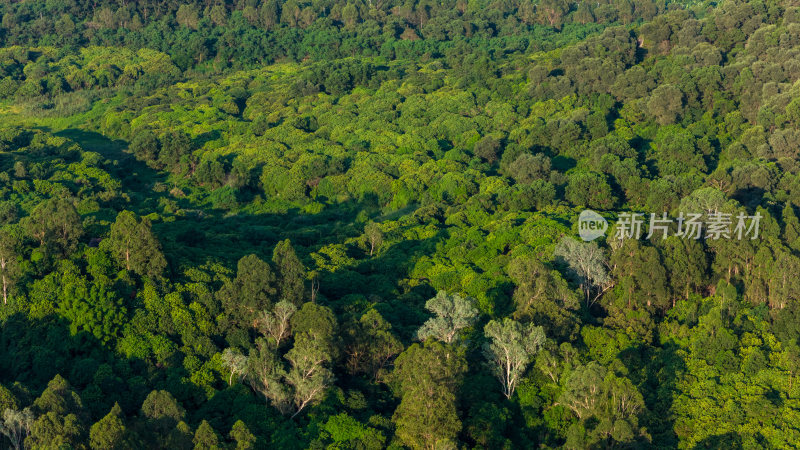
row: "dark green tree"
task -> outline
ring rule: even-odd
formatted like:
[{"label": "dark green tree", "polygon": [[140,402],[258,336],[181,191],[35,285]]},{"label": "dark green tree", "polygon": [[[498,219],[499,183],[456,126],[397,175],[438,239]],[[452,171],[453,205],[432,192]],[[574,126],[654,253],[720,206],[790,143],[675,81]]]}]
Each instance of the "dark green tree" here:
[{"label": "dark green tree", "polygon": [[515,319],[522,319],[531,320],[535,323],[542,323],[549,336],[567,338],[576,335],[579,324],[576,317],[571,311],[577,310],[580,305],[580,299],[574,290],[570,288],[559,272],[546,266],[541,262],[529,257],[521,257],[512,260],[507,269],[509,275],[516,285],[513,297],[516,308],[514,314]]},{"label": "dark green tree", "polygon": [[391,330],[391,326],[375,309],[371,309],[360,317],[358,321],[351,323],[345,328],[348,333],[345,346],[345,353],[347,357],[347,369],[350,374],[367,373],[376,381],[382,378],[383,373],[393,357],[403,350],[403,345]]},{"label": "dark green tree", "polygon": [[50,445],[80,447],[87,437],[86,421],[89,417],[80,397],[63,377],[56,375],[50,382],[39,398],[34,401],[33,410],[39,415],[32,425],[30,434],[25,441],[26,447],[52,446]]},{"label": "dark green tree", "polygon": [[241,420],[237,420],[232,427],[228,436],[236,443],[235,450],[248,450],[254,448],[257,439],[250,431],[246,425]]},{"label": "dark green tree", "polygon": [[160,152],[160,143],[155,133],[149,130],[142,130],[137,132],[136,132],[130,144],[130,148],[136,158],[144,161],[149,165],[156,165],[158,156]]},{"label": "dark green tree", "polygon": [[186,434],[181,432],[180,426],[186,415],[185,410],[170,393],[164,390],[155,390],[149,393],[141,406],[141,413],[148,431],[147,438],[151,445],[157,445],[170,439],[178,439],[180,442],[180,435]]},{"label": "dark green tree", "polygon": [[152,232],[150,221],[146,218],[138,219],[134,213],[126,210],[118,214],[115,222],[111,227],[109,238],[103,241],[103,247],[114,255],[121,266],[140,275],[155,278],[162,275],[167,265],[158,240]]},{"label": "dark green tree", "polygon": [[192,143],[190,137],[184,133],[179,131],[172,131],[163,135],[160,139],[161,144],[162,144],[158,159],[161,168],[165,168],[172,171],[177,171],[183,157],[190,155],[192,151]]},{"label": "dark green tree", "polygon": [[276,268],[278,276],[277,288],[280,299],[288,301],[299,307],[305,299],[305,268],[297,256],[289,240],[279,241],[274,250],[272,260]]},{"label": "dark green tree", "polygon": [[90,428],[90,445],[92,449],[120,449],[125,448],[125,444],[124,440],[126,429],[123,419],[122,411],[118,403],[115,403],[110,412]]},{"label": "dark green tree", "polygon": [[220,298],[228,316],[227,320],[239,327],[246,329],[257,326],[257,319],[260,312],[271,308],[277,291],[275,276],[270,265],[253,254],[242,257],[238,262],[236,277],[224,285],[218,294]]},{"label": "dark green tree", "polygon": [[40,246],[54,248],[64,256],[73,250],[84,231],[80,217],[71,200],[52,198],[38,205],[31,214],[26,223],[30,235],[39,241]]},{"label": "dark green tree", "polygon": [[0,278],[2,281],[2,291],[3,303],[7,304],[9,295],[13,294],[20,275],[19,256],[18,248],[19,244],[18,240],[6,229],[0,229]]},{"label": "dark green tree", "polygon": [[792,249],[796,251],[800,251],[800,222],[795,214],[793,205],[787,202],[783,210],[782,218],[783,222],[783,238],[785,243]]},{"label": "dark green tree", "polygon": [[585,172],[579,171],[570,175],[565,191],[565,196],[568,201],[575,205],[604,210],[611,209],[616,203],[616,199],[604,175],[592,172]]},{"label": "dark green tree", "polygon": [[196,430],[193,441],[195,450],[216,450],[221,448],[219,445],[219,438],[216,432],[206,420],[203,420]]},{"label": "dark green tree", "polygon": [[460,351],[446,344],[434,341],[427,341],[424,345],[414,344],[401,354],[395,361],[395,368],[389,379],[395,393],[402,399],[393,416],[397,429],[396,433],[405,445],[415,449],[434,448],[438,446],[454,446],[458,434],[462,426],[456,407],[458,390],[466,369],[466,361]]}]

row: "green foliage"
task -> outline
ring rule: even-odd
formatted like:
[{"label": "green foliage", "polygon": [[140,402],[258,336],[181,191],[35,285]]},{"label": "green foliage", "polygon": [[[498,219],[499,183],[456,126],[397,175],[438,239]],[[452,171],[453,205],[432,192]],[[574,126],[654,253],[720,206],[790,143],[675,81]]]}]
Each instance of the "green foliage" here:
[{"label": "green foliage", "polygon": [[444,291],[439,291],[435,297],[427,301],[425,307],[436,316],[424,323],[417,333],[417,338],[423,341],[431,337],[449,344],[454,342],[460,330],[471,325],[476,319],[478,312],[474,306],[475,300],[469,297],[464,298],[457,294],[449,294]]},{"label": "green foliage", "polygon": [[330,417],[324,425],[324,429],[332,442],[328,446],[329,449],[342,449],[359,448],[367,450],[377,450],[385,447],[386,438],[379,430],[364,425],[345,413],[343,413]]},{"label": "green foliage", "polygon": [[256,342],[255,348],[250,350],[247,360],[246,379],[254,391],[261,394],[270,404],[283,414],[287,414],[291,411],[290,404],[290,391],[283,383],[286,372],[279,358],[276,349],[265,340],[261,339]]},{"label": "green foliage", "polygon": [[124,438],[126,430],[124,423],[121,416],[122,412],[119,404],[115,403],[111,411],[97,423],[93,424],[90,430],[90,445],[92,449],[113,449],[124,448]]},{"label": "green foliage", "polygon": [[397,436],[407,445],[412,448],[428,448],[453,442],[462,426],[456,410],[456,389],[466,369],[466,362],[458,350],[440,342],[427,342],[422,346],[414,344],[401,354],[395,361],[395,368],[390,379],[396,394],[402,398],[394,414],[393,419],[397,427]]},{"label": "green foliage", "polygon": [[533,357],[543,345],[546,338],[542,327],[538,327],[531,324],[522,324],[507,318],[501,322],[491,321],[486,324],[484,331],[485,335],[490,339],[485,351],[492,372],[501,383],[504,395],[509,398],[513,395],[517,385]]},{"label": "green foliage", "polygon": [[41,247],[65,255],[75,249],[78,240],[83,233],[83,229],[80,217],[72,202],[66,199],[59,199],[53,198],[35,207],[26,223],[29,234],[37,239]]},{"label": "green foliage", "polygon": [[347,370],[352,375],[363,373],[371,375],[374,380],[382,379],[391,359],[403,350],[403,345],[397,337],[391,331],[391,324],[384,319],[376,310],[370,309],[357,320],[347,324],[346,329],[348,333],[344,346],[347,357]]},{"label": "green foliage", "polygon": [[588,243],[582,243],[570,237],[565,237],[559,243],[553,252],[556,260],[566,265],[568,275],[579,284],[585,295],[587,304],[593,303],[611,283],[604,255],[601,249],[594,242]]},{"label": "green foliage", "polygon": [[27,436],[30,432],[34,422],[34,415],[29,408],[19,411],[14,408],[5,408],[2,417],[2,424],[0,424],[0,433],[6,436],[15,450],[22,449]]},{"label": "green foliage", "polygon": [[246,450],[254,448],[254,446],[257,440],[255,436],[251,433],[247,427],[241,420],[237,420],[232,427],[229,436],[236,443],[235,450]]},{"label": "green foliage", "polygon": [[203,420],[196,430],[193,441],[195,450],[212,450],[221,448],[219,445],[219,438],[216,432],[206,420]]},{"label": "green foliage", "polygon": [[151,442],[163,442],[163,440],[171,438],[175,434],[175,430],[180,430],[180,425],[185,417],[186,412],[173,396],[168,392],[163,390],[159,391],[154,390],[148,394],[141,406],[141,412],[148,428],[151,432]]},{"label": "green foliage", "polygon": [[569,178],[566,188],[565,196],[568,201],[577,206],[583,206],[591,208],[606,210],[610,209],[615,205],[616,201],[612,193],[611,188],[603,175],[590,172],[575,172]]},{"label": "green foliage", "polygon": [[593,428],[588,428],[584,425],[572,425],[567,438],[567,446],[584,445],[609,441],[622,443],[643,442],[649,441],[649,435],[638,427],[637,413],[645,406],[642,396],[629,380],[617,377],[595,362],[577,368],[567,378],[565,388],[558,400],[568,408],[584,423],[592,418],[596,419]]},{"label": "green foliage", "polygon": [[306,270],[288,239],[278,243],[274,249],[272,261],[277,269],[278,275],[278,290],[280,298],[290,302],[296,306],[300,305],[305,299],[305,280]]},{"label": "green foliage", "polygon": [[[79,2],[7,2],[0,4],[0,273],[4,302],[0,311],[0,405],[3,448],[408,448],[790,447],[796,443],[798,349],[799,181],[798,8],[784,2],[576,2],[556,0],[514,3],[285,2],[98,2],[87,7]],[[577,211],[586,208],[618,213],[690,213],[761,214],[758,239],[613,238],[616,227],[591,244],[573,240]]]},{"label": "green foliage", "polygon": [[103,242],[103,247],[113,254],[121,266],[140,275],[155,278],[159,277],[166,267],[166,261],[161,251],[160,244],[151,231],[151,224],[148,218],[138,219],[134,213],[126,210],[119,213],[111,228],[109,238]]},{"label": "green foliage", "polygon": [[269,265],[254,254],[250,254],[241,258],[238,263],[236,277],[225,284],[218,294],[230,320],[239,326],[253,326],[258,311],[266,310],[272,305],[273,297],[276,291],[275,286],[275,278],[273,270]]},{"label": "green foliage", "polygon": [[548,335],[571,339],[577,331],[578,326],[577,321],[573,313],[579,306],[579,298],[557,270],[550,269],[540,262],[531,258],[517,258],[509,263],[507,271],[517,287],[513,295],[515,306],[514,317],[529,319],[536,323],[542,323],[546,330]]}]

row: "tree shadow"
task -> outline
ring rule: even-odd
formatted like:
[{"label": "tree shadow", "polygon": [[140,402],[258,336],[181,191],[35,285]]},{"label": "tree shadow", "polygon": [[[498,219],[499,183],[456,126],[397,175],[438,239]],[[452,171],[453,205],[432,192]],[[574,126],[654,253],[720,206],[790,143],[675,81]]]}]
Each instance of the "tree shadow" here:
[{"label": "tree shadow", "polygon": [[[329,244],[338,244],[360,236],[363,225],[358,218],[365,213],[378,219],[380,208],[376,199],[369,196],[327,205],[320,213],[306,213],[296,206],[283,211],[262,213],[246,211],[233,212],[215,208],[207,202],[199,201],[197,196],[182,196],[180,192],[169,190],[169,174],[155,170],[129,153],[126,141],[110,139],[100,133],[70,127],[54,134],[70,139],[86,150],[98,152],[113,161],[104,168],[121,180],[121,191],[129,200],[106,205],[93,215],[99,220],[113,221],[116,210],[128,209],[142,216],[156,212],[162,214],[161,220],[154,221],[153,228],[161,243],[176,281],[181,281],[184,270],[211,261],[233,268],[240,257],[253,253],[265,260],[270,260],[274,246],[281,240],[289,239],[302,259],[309,263],[310,254]],[[402,296],[405,300],[426,298],[432,291],[422,279],[416,286],[400,286],[398,274],[408,274],[420,256],[436,253],[436,245],[446,236],[440,231],[436,237],[422,240],[407,240],[394,244],[374,258],[358,258],[352,266],[319,273],[320,295],[336,300],[348,294],[369,292],[387,300]],[[396,312],[414,324],[419,318],[411,313],[411,305],[405,305]],[[382,217],[387,220],[411,213],[417,206],[413,205],[408,208]],[[208,141],[219,137],[213,131],[195,138]],[[172,204],[173,211],[165,211],[165,203]]]},{"label": "tree shadow", "polygon": [[[236,213],[214,208],[192,196],[177,198],[167,190],[156,190],[152,185],[169,180],[169,174],[152,169],[128,152],[125,141],[109,139],[98,133],[77,129],[66,129],[55,134],[75,142],[87,151],[95,151],[110,160],[103,168],[122,181],[118,189],[123,199],[101,205],[100,212],[91,214],[103,220],[113,221],[116,211],[127,208],[142,216],[157,212],[163,216],[152,225],[174,272],[173,282],[188,281],[183,269],[196,268],[210,261],[235,270],[237,260],[252,252],[269,262],[275,244],[288,238],[307,267],[312,266],[311,254],[330,244],[350,243],[363,233],[364,215],[379,219],[380,208],[370,196],[327,205],[321,212],[308,213],[298,206],[275,212],[261,212],[244,209]],[[179,349],[175,360],[167,363],[126,357],[112,349],[113,344],[101,342],[90,333],[74,330],[75,317],[69,320],[55,312],[44,318],[31,319],[26,314],[14,313],[0,323],[0,381],[8,385],[18,380],[28,386],[34,399],[57,373],[63,375],[91,406],[92,420],[96,421],[107,413],[117,401],[127,416],[136,416],[146,395],[153,389],[164,389],[172,393],[190,412],[190,425],[195,426],[200,419],[207,419],[223,435],[237,419],[242,419],[253,432],[264,429],[260,436],[270,436],[287,424],[280,417],[275,418],[263,401],[241,386],[227,389],[222,384],[210,393],[190,381],[192,374],[183,367],[183,355]],[[448,238],[446,230],[439,229],[433,237],[399,240],[388,245],[372,258],[359,257],[337,268],[319,270],[320,297],[336,309],[338,300],[350,294],[371,293],[370,300],[401,336],[408,339],[424,320],[422,304],[435,293],[426,279],[406,281],[420,257],[435,254],[438,244]],[[181,211],[169,214],[158,204],[163,198],[172,200]],[[414,206],[406,210],[384,216],[386,220],[413,213]],[[111,376],[100,379],[97,373],[110,370]],[[95,227],[98,233],[107,230],[105,223]],[[134,324],[141,317],[126,317]]]},{"label": "tree shadow", "polygon": [[720,449],[739,450],[744,448],[742,438],[738,433],[733,432],[729,432],[724,434],[716,435],[708,437],[697,443],[694,449]]},{"label": "tree shadow", "polygon": [[44,390],[55,375],[61,375],[81,398],[89,414],[89,426],[107,414],[115,403],[119,404],[125,416],[125,422],[130,426],[145,423],[140,411],[143,401],[152,390],[167,390],[187,409],[187,423],[195,429],[203,419],[208,420],[219,434],[225,436],[237,420],[241,420],[262,439],[268,438],[281,429],[286,429],[287,420],[268,408],[247,388],[239,384],[226,390],[222,385],[209,399],[202,389],[189,381],[189,375],[183,367],[158,367],[150,361],[126,357],[110,349],[90,333],[72,330],[67,320],[54,314],[34,319],[17,311],[0,320],[0,383],[11,390],[19,402],[19,408],[28,407]]},{"label": "tree shadow", "polygon": [[83,150],[95,152],[105,157],[110,162],[103,167],[122,182],[122,190],[132,196],[131,204],[136,204],[135,200],[140,197],[139,193],[146,192],[148,196],[157,198],[167,196],[167,194],[153,191],[154,182],[166,180],[168,174],[151,168],[128,152],[128,143],[123,140],[110,138],[98,132],[75,128],[69,128],[54,132],[48,127],[34,127],[57,136],[67,138],[78,144]]},{"label": "tree shadow", "polygon": [[[68,321],[55,315],[33,319],[22,313],[14,313],[4,319],[0,326],[0,380],[5,385],[20,381],[36,397],[56,374],[61,374],[79,393],[96,384],[97,371],[101,365],[109,365],[116,376],[124,374],[149,378],[147,363],[141,360],[124,358],[105,348],[100,341],[87,332],[71,333]],[[122,389],[115,383],[107,385],[98,383],[103,395],[92,399],[97,405],[89,405],[93,420],[97,420],[108,412],[116,401],[128,415],[136,412],[149,392],[144,386],[126,386]],[[102,387],[113,387],[107,391]]]},{"label": "tree shadow", "polygon": [[671,341],[659,347],[646,347],[641,345],[623,350],[618,357],[628,369],[630,373],[629,377],[643,396],[647,411],[640,416],[640,424],[646,428],[652,437],[653,442],[662,447],[678,447],[678,437],[675,431],[675,417],[672,411],[673,400],[678,391],[678,382],[680,374],[686,370],[685,363],[678,353],[679,346]]},{"label": "tree shadow", "polygon": [[756,207],[761,205],[764,201],[764,196],[766,192],[764,189],[756,187],[751,187],[747,188],[737,189],[730,197],[738,201],[749,210],[755,210]]},{"label": "tree shadow", "polygon": [[199,135],[193,139],[194,148],[202,148],[206,143],[217,140],[221,137],[221,132],[218,130],[212,130]]},{"label": "tree shadow", "polygon": [[96,152],[110,159],[123,159],[127,156],[124,152],[127,148],[127,143],[124,141],[111,139],[97,132],[74,128],[65,129],[54,133],[47,127],[40,127],[43,131],[50,132],[56,136],[67,138],[75,142],[85,150],[89,151]]}]

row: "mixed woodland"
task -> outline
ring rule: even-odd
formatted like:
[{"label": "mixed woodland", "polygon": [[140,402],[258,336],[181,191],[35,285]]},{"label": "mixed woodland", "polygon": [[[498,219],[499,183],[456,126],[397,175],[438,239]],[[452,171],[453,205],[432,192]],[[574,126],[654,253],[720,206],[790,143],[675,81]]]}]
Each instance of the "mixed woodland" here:
[{"label": "mixed woodland", "polygon": [[[795,1],[549,0],[252,0],[222,1],[0,0],[0,447],[19,449],[245,449],[788,448],[800,442],[800,11]],[[669,214],[709,211],[762,216],[758,239],[613,238],[620,212]],[[578,238],[577,215],[589,207],[613,223],[606,237],[588,243]]]}]

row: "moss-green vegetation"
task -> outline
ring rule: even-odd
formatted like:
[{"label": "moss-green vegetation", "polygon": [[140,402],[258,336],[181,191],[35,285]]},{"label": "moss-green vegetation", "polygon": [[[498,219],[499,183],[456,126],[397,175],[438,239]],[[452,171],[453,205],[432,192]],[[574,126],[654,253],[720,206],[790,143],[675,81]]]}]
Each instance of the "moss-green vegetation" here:
[{"label": "moss-green vegetation", "polygon": [[[800,331],[797,327],[800,257],[799,185],[800,9],[778,2],[440,2],[297,2],[292,0],[203,3],[0,2],[0,426],[3,448],[423,448],[788,447],[798,442]],[[671,214],[716,211],[762,215],[759,240],[601,239],[590,244],[575,240],[577,215],[588,207],[612,219],[621,211]]]}]

